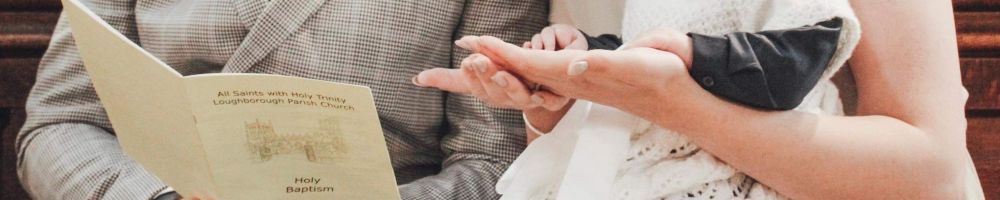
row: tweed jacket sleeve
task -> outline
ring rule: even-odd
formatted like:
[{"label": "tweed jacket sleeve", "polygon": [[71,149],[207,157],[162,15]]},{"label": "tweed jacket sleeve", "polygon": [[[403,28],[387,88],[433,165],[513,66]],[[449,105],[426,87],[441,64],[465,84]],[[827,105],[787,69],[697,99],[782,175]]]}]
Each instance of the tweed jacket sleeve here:
[{"label": "tweed jacket sleeve", "polygon": [[[17,139],[18,158],[17,167],[19,177],[26,190],[36,199],[149,199],[166,186],[122,152],[111,130],[111,126],[79,57],[66,16],[62,15],[59,21],[48,49],[41,61],[36,84],[30,94],[26,107],[28,118]],[[115,28],[131,39],[137,42],[137,32],[133,14],[134,0],[106,0],[102,1],[82,1]]]},{"label": "tweed jacket sleeve", "polygon": [[[447,94],[445,106],[449,131],[442,138],[441,147],[446,156],[439,174],[414,181],[399,188],[405,198],[424,199],[495,199],[499,197],[494,188],[496,181],[508,166],[525,147],[525,133],[523,121],[519,111],[493,108],[470,96],[458,94]],[[466,35],[486,35],[495,36],[511,43],[518,43],[529,40],[532,35],[538,32],[548,24],[548,0],[483,0],[467,2],[462,22],[455,34],[454,40]],[[459,62],[468,55],[469,51],[453,46],[452,67],[460,67]]]}]

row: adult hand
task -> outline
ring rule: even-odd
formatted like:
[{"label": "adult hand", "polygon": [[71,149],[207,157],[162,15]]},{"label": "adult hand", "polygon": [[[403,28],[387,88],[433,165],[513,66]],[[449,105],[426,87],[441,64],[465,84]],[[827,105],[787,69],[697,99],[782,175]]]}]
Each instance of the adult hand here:
[{"label": "adult hand", "polygon": [[585,99],[626,110],[641,110],[651,102],[653,97],[666,91],[677,91],[673,87],[692,88],[699,88],[688,76],[683,61],[676,54],[650,48],[637,47],[619,51],[605,51],[601,50],[585,51],[566,50],[557,52],[523,49],[489,36],[475,37],[475,36],[465,38],[468,47],[488,57],[500,66],[528,80],[542,84],[557,94],[575,98]]},{"label": "adult hand", "polygon": [[453,93],[469,94],[476,97],[490,105],[501,108],[512,108],[527,111],[542,108],[552,111],[560,110],[568,103],[569,99],[546,91],[531,91],[527,85],[509,72],[501,71],[499,66],[486,57],[479,54],[472,54],[461,61],[461,67],[457,69],[436,68],[423,71],[413,78],[413,84],[424,87],[433,87]]}]

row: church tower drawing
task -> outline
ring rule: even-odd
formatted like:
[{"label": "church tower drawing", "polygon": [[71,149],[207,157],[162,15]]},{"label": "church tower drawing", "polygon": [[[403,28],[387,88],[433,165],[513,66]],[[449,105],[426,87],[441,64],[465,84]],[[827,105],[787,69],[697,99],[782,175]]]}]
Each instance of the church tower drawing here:
[{"label": "church tower drawing", "polygon": [[347,149],[340,134],[341,130],[340,120],[334,117],[318,120],[316,127],[304,133],[280,133],[270,121],[263,122],[259,119],[252,122],[245,122],[244,130],[245,130],[248,149],[253,156],[252,160],[259,162],[264,162],[272,159],[273,156],[300,156],[304,155],[309,162],[323,163],[334,159],[345,154]]}]

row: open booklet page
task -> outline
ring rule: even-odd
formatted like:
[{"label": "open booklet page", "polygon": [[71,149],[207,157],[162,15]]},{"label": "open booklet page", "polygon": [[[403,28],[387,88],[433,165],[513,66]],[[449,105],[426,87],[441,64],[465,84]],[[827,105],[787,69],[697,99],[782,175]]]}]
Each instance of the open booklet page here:
[{"label": "open booklet page", "polygon": [[64,8],[70,21],[77,46],[100,99],[106,110],[123,150],[145,168],[184,196],[210,197],[216,199],[400,199],[370,90],[366,87],[275,75],[217,74],[184,77],[119,33],[76,0],[63,0]]},{"label": "open booklet page", "polygon": [[[206,154],[220,195],[233,199],[286,199],[291,197],[309,199],[332,197],[336,199],[398,199],[396,185],[372,96],[368,88],[313,80],[270,75],[220,75],[191,76],[186,81],[191,101]],[[245,191],[263,191],[260,193],[250,193]]]}]

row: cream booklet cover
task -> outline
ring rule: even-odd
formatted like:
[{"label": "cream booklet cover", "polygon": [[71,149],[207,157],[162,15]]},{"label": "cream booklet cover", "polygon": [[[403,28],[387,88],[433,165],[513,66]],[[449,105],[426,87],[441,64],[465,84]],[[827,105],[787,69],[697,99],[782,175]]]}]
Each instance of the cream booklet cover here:
[{"label": "cream booklet cover", "polygon": [[197,196],[219,199],[400,199],[371,91],[367,87],[285,76],[254,74],[214,74],[183,76],[123,36],[76,0],[63,0],[64,8],[70,21],[77,46],[99,96],[108,114],[121,145],[125,152],[183,196]]}]

